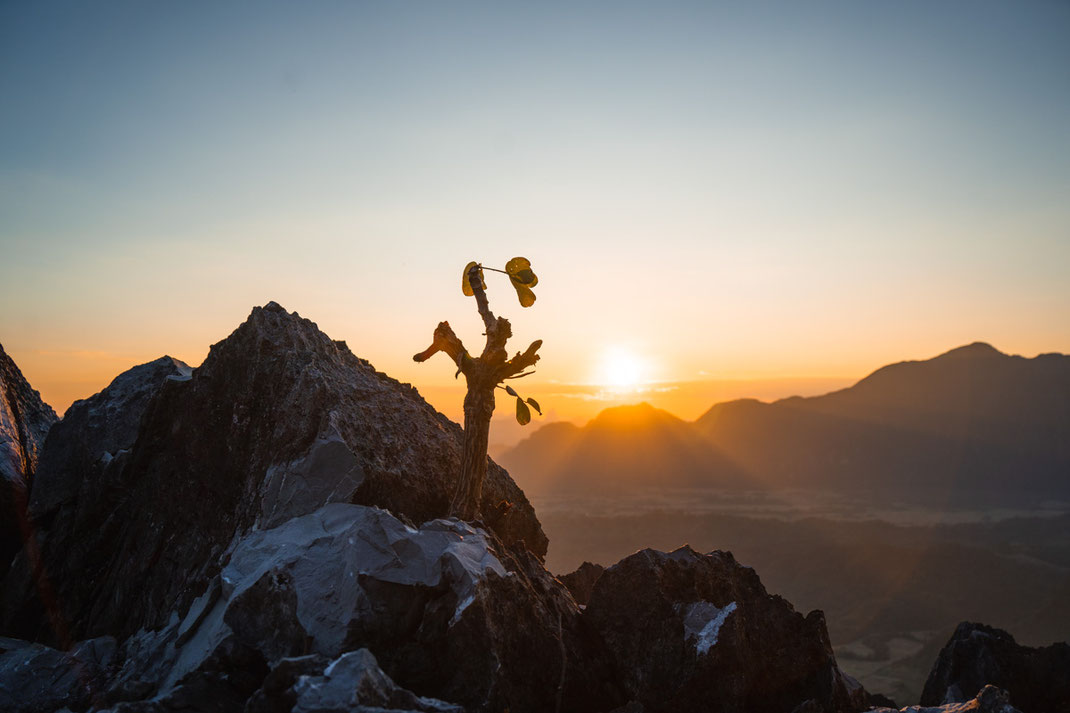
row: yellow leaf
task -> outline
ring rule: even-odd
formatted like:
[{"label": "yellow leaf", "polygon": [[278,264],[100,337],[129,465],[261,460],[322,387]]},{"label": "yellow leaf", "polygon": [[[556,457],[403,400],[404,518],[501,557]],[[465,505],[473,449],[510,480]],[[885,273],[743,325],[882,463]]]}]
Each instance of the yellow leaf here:
[{"label": "yellow leaf", "polygon": [[530,410],[527,405],[518,396],[517,400],[516,411],[516,418],[519,424],[523,426],[530,422],[531,418]]},{"label": "yellow leaf", "polygon": [[522,257],[515,257],[506,264],[505,269],[514,285],[518,283],[532,288],[538,284],[538,278],[531,269],[530,261],[526,258]]},{"label": "yellow leaf", "polygon": [[529,307],[534,304],[536,298],[531,289],[524,285],[514,283],[520,303],[522,307]]},{"label": "yellow leaf", "polygon": [[[462,291],[465,296],[474,296],[474,292],[469,281],[469,270],[478,264],[474,261],[467,263],[462,274]],[[483,271],[481,267],[478,272],[481,286],[485,291],[486,288]]]}]

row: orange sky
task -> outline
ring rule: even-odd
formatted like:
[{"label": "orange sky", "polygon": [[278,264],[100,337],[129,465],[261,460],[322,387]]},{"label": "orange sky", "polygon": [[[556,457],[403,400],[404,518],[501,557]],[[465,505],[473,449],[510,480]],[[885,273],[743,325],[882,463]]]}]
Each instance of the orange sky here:
[{"label": "orange sky", "polygon": [[1065,92],[1070,8],[1060,3],[939,3],[744,3],[584,5],[562,4],[447,6],[442,4],[301,6],[73,4],[62,13],[35,2],[0,7],[0,342],[57,409],[101,389],[117,372],[167,353],[195,365],[257,306],[272,300],[311,319],[381,370],[416,386],[451,416],[460,400],[447,359],[413,364],[439,320],[448,320],[472,351],[480,349],[480,322],[458,283],[469,259],[500,267],[513,256],[528,256],[540,279],[535,307],[522,310],[502,275],[486,276],[492,308],[513,321],[516,350],[543,338],[539,372],[522,385],[557,417],[583,421],[608,402],[591,397],[623,370],[649,390],[620,397],[648,401],[691,419],[723,397],[808,394],[848,383],[891,361],[928,358],[979,339],[1009,353],[1070,352],[1070,93]]}]

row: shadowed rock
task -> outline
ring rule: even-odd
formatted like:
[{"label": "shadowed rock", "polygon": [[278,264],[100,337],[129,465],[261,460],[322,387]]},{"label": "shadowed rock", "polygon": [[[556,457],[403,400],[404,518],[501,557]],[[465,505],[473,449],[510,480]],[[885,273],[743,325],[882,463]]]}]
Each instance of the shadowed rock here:
[{"label": "shadowed rock", "polygon": [[585,561],[578,569],[571,573],[557,577],[569,590],[579,605],[586,605],[596,582],[606,569],[600,565]]},{"label": "shadowed rock", "polygon": [[767,593],[754,570],[738,564],[729,552],[714,552],[704,556],[685,546],[669,554],[648,549],[638,552],[607,569],[596,582],[583,615],[603,637],[627,693],[649,712],[691,710],[750,713],[790,711],[809,700],[810,710],[828,713],[862,710],[866,701],[863,689],[838,669],[820,610],[803,617],[785,599]]},{"label": "shadowed rock", "polygon": [[[93,411],[119,401],[105,392],[83,404],[84,417],[73,421],[42,457],[57,464],[41,492],[33,495],[35,516],[40,518],[41,571],[55,589],[54,626],[47,627],[30,561],[3,588],[3,629],[29,639],[63,640],[53,627],[60,621],[75,639],[106,632],[123,637],[139,629],[164,626],[172,610],[184,611],[220,570],[220,558],[235,538],[255,527],[271,527],[335,501],[382,506],[416,523],[445,515],[459,469],[462,430],[429,406],[412,388],[387,377],[318,330],[315,324],[272,303],[258,309],[228,338],[213,346],[205,362],[191,373],[145,379],[130,373],[115,380],[149,384],[150,398],[106,411],[106,429],[94,431]],[[484,492],[485,523],[506,543],[523,545],[541,557],[546,553],[546,539],[527,499],[502,469],[491,463]],[[493,508],[502,499],[514,504],[506,513]],[[120,430],[111,419],[112,410],[125,419]],[[109,441],[109,428],[123,434]]]},{"label": "shadowed rock", "polygon": [[96,702],[105,684],[107,673],[116,653],[116,642],[112,637],[106,637],[82,642],[66,653],[40,644],[0,637],[0,710],[10,713],[50,713],[64,707],[83,711],[92,703]]},{"label": "shadowed rock", "polygon": [[962,622],[938,656],[924,688],[920,704],[929,706],[971,700],[988,683],[1007,691],[1014,706],[1025,713],[1070,713],[1070,647],[1064,642],[1041,648],[1033,648],[1020,645],[1005,631],[977,623]]},{"label": "shadowed rock", "polygon": [[3,587],[0,612],[6,633],[30,639],[41,637],[49,642],[67,644],[68,613],[58,609],[52,583],[75,581],[99,569],[109,553],[100,550],[100,529],[114,509],[125,500],[123,469],[150,401],[169,380],[188,380],[192,370],[187,364],[167,356],[132,368],[115,378],[105,389],[90,398],[74,402],[45,441],[29,499],[29,511],[36,542],[16,555]]},{"label": "shadowed rock", "polygon": [[[296,692],[296,676],[321,662],[364,647],[372,651],[393,680],[414,692],[456,702],[473,711],[538,711],[549,710],[586,711],[606,710],[622,702],[599,642],[579,617],[579,609],[563,587],[526,551],[512,551],[490,533],[454,519],[433,520],[416,529],[379,509],[337,502],[268,530],[255,530],[234,542],[221,573],[182,616],[173,613],[168,625],[156,631],[141,630],[122,644],[122,667],[109,684],[108,699],[115,701],[134,698],[167,701],[169,706],[204,698],[244,702],[259,687],[264,693],[254,696],[266,708]],[[234,686],[239,673],[249,678],[249,685]]]}]

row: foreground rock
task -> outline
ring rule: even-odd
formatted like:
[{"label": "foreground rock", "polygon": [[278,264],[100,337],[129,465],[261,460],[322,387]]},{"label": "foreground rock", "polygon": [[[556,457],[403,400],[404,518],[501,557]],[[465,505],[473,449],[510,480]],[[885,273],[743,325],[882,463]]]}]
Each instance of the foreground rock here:
[{"label": "foreground rock", "polygon": [[929,706],[970,700],[988,683],[1007,691],[1012,704],[1025,713],[1070,713],[1070,644],[1058,643],[1042,648],[1020,646],[1008,632],[976,623],[962,622],[939,655],[924,688],[920,704]]},{"label": "foreground rock", "polygon": [[383,376],[306,321],[273,304],[258,309],[195,370],[167,357],[122,375],[102,393],[75,406],[47,438],[30,495],[30,513],[39,531],[17,558],[0,589],[4,627],[38,643],[7,640],[0,654],[0,692],[26,713],[57,709],[149,713],[257,713],[358,711],[583,712],[687,710],[794,713],[854,713],[864,708],[866,693],[836,667],[820,611],[803,618],[783,599],[766,594],[756,574],[724,553],[642,551],[603,572],[593,565],[569,581],[586,608],[541,564],[547,542],[524,494],[492,463],[484,492],[483,523],[444,518],[459,469],[461,432],[408,387]]},{"label": "foreground rock", "polygon": [[[353,682],[387,692],[359,703],[404,709],[456,711],[460,708],[396,691],[382,681],[387,675],[405,689],[480,711],[607,711],[623,702],[600,643],[581,619],[578,605],[532,554],[508,548],[492,534],[454,519],[433,520],[416,529],[378,508],[336,502],[267,530],[254,530],[232,542],[222,570],[186,612],[175,611],[162,629],[139,631],[120,645],[112,674],[94,687],[96,702],[129,712],[242,710],[247,703],[251,710],[342,710],[347,688]],[[63,679],[63,673],[25,680],[0,672],[0,688],[42,709],[60,697],[77,705],[87,701],[60,688],[49,698],[33,682]]]},{"label": "foreground rock", "polygon": [[[279,698],[284,705],[292,695],[294,701],[291,713],[346,713],[366,711],[370,713],[385,710],[408,711],[423,713],[464,713],[463,708],[430,698],[420,697],[399,687],[380,669],[374,656],[366,648],[343,655],[326,667],[321,675],[299,677]],[[261,702],[269,699],[261,698],[253,707]]]},{"label": "foreground rock", "polygon": [[911,706],[900,709],[882,707],[869,709],[873,713],[1023,713],[1010,704],[1008,693],[993,686],[985,686],[975,697],[968,701],[935,706]]},{"label": "foreground rock", "polygon": [[25,529],[25,510],[28,490],[36,470],[40,451],[48,431],[57,418],[52,408],[42,401],[38,392],[32,389],[17,366],[0,345],[0,578],[2,578],[16,552],[21,548]]},{"label": "foreground rock", "polygon": [[642,550],[604,571],[595,584],[583,616],[604,639],[628,696],[640,703],[647,712],[693,710],[750,713],[800,711],[826,712],[857,711],[866,706],[864,689],[838,669],[820,610],[803,617],[784,599],[768,594],[754,571],[737,563],[729,552],[714,552],[704,556],[685,546],[669,554],[652,550]]},{"label": "foreground rock", "polygon": [[[461,429],[430,407],[413,389],[385,376],[305,320],[273,303],[258,309],[229,338],[213,346],[203,365],[189,373],[173,360],[161,360],[124,375],[72,415],[70,424],[46,448],[42,457],[49,465],[46,485],[32,491],[32,514],[39,527],[39,578],[29,552],[3,586],[3,630],[15,636],[55,643],[107,634],[125,637],[140,629],[164,627],[172,611],[184,611],[220,570],[220,558],[234,538],[255,527],[269,528],[335,501],[378,505],[418,523],[446,515],[459,466]],[[484,494],[484,522],[507,544],[520,544],[542,557],[547,541],[527,499],[503,470],[491,462]],[[54,596],[39,597],[42,588]]]},{"label": "foreground rock", "polygon": [[80,643],[67,653],[38,644],[0,637],[0,711],[7,713],[51,713],[62,708],[84,710],[91,704],[100,702],[99,695],[106,683],[109,669],[116,654],[116,642],[111,636]]},{"label": "foreground rock", "polygon": [[[109,554],[99,549],[111,529],[120,525],[107,517],[124,498],[123,470],[149,403],[167,382],[189,380],[192,370],[188,365],[169,356],[125,371],[98,394],[72,404],[61,421],[54,425],[44,445],[29,500],[29,511],[36,535],[35,547],[24,548],[14,560],[0,599],[5,632],[28,639],[42,638],[52,643],[69,644],[67,613],[57,608],[56,584],[79,581],[99,568]],[[35,567],[43,562],[46,566],[35,573]],[[70,588],[60,586],[61,594]]]}]

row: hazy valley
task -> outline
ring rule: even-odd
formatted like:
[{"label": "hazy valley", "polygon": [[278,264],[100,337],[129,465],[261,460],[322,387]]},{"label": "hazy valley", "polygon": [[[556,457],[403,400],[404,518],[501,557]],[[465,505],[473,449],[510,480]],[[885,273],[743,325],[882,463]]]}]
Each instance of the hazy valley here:
[{"label": "hazy valley", "polygon": [[785,399],[772,403],[744,400],[718,404],[693,423],[647,405],[609,409],[584,426],[556,422],[543,427],[499,459],[534,501],[550,541],[547,564],[554,573],[570,572],[586,560],[607,566],[641,547],[672,548],[686,542],[699,551],[728,550],[760,572],[771,590],[782,594],[803,610],[823,608],[840,663],[868,687],[900,700],[917,701],[934,657],[960,620],[982,621],[1012,632],[1024,643],[1039,645],[1070,638],[1070,358],[1056,353],[1029,359],[1005,355],[987,345],[973,343],[930,360],[886,366],[850,388],[819,397]]}]

